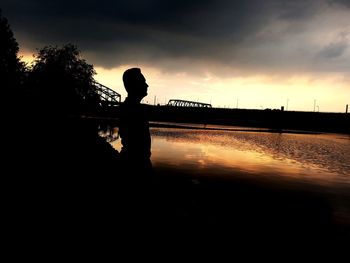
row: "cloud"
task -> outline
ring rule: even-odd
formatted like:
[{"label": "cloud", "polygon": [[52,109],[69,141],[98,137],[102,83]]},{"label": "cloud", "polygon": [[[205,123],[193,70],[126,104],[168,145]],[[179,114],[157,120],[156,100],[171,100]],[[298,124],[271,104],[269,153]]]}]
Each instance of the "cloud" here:
[{"label": "cloud", "polygon": [[329,2],[332,6],[332,4],[344,6],[350,8],[350,1],[348,0],[329,0]]},{"label": "cloud", "polygon": [[343,55],[346,50],[349,46],[349,45],[346,41],[342,41],[340,42],[332,43],[328,45],[318,53],[318,57],[322,59],[324,58],[328,59],[332,59],[337,58]]},{"label": "cloud", "polygon": [[[279,0],[251,0],[241,1],[219,0],[173,0],[169,1],[155,0],[143,1],[127,0],[107,1],[87,0],[82,3],[64,0],[58,1],[34,0],[4,0],[2,6],[4,15],[8,17],[20,44],[28,49],[40,48],[45,45],[71,43],[77,44],[90,63],[107,68],[128,64],[146,64],[161,68],[166,71],[181,71],[184,67],[195,72],[216,71],[217,74],[228,74],[257,71],[316,71],[320,68],[313,62],[316,57],[323,70],[336,70],[334,63],[327,66],[327,60],[337,57],[339,63],[343,65],[345,60],[350,58],[347,52],[347,42],[329,38],[323,43],[315,42],[315,39],[348,26],[347,18],[350,14],[349,10],[341,7],[342,4],[348,6],[347,1],[311,0]],[[328,21],[323,27],[318,27],[321,21]],[[342,20],[340,24],[335,18]]]}]

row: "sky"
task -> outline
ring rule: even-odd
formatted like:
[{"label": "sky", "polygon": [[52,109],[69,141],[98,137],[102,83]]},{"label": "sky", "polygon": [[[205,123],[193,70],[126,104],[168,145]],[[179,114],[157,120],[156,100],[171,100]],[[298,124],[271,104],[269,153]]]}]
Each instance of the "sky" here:
[{"label": "sky", "polygon": [[125,98],[126,94],[123,87],[122,74],[128,67],[140,67],[150,87],[144,102],[164,104],[170,99],[179,99],[210,103],[215,107],[259,109],[284,107],[285,110],[334,112],[345,112],[346,104],[350,104],[350,0],[247,0],[243,1],[227,0],[138,0],[87,0],[83,1],[65,0],[0,0],[0,6],[3,16],[7,17],[20,47],[20,53],[24,61],[31,61],[37,49],[49,45],[63,45],[69,43],[77,45],[83,58],[95,67],[97,81],[115,90]]}]

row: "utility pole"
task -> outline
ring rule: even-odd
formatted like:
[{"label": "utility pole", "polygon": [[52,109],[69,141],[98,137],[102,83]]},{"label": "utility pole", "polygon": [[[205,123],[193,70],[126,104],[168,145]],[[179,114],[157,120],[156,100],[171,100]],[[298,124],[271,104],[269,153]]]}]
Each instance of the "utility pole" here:
[{"label": "utility pole", "polygon": [[236,108],[238,109],[238,103],[239,99],[237,98]]},{"label": "utility pole", "polygon": [[314,113],[316,110],[316,99],[314,99]]},{"label": "utility pole", "polygon": [[154,107],[156,104],[156,96],[154,96]]},{"label": "utility pole", "polygon": [[348,103],[346,106],[346,113],[348,113]]},{"label": "utility pole", "polygon": [[286,111],[288,111],[288,109],[289,97],[287,100]]}]

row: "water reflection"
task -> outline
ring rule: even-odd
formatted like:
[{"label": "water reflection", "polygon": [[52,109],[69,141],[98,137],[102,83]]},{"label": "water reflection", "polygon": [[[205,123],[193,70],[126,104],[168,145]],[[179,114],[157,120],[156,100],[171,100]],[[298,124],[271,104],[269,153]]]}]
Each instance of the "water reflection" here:
[{"label": "water reflection", "polygon": [[[254,176],[262,176],[292,178],[305,181],[311,181],[322,184],[345,184],[350,185],[350,141],[349,136],[335,134],[301,134],[233,131],[215,130],[197,130],[166,128],[152,128],[152,161],[155,167],[164,166],[179,170],[187,170],[197,174],[226,175],[246,174]],[[119,148],[118,141],[113,145]]]},{"label": "water reflection", "polygon": [[113,127],[108,125],[100,125],[98,128],[98,132],[99,136],[103,137],[105,138],[107,142],[112,143],[119,139],[119,130],[117,127]]}]

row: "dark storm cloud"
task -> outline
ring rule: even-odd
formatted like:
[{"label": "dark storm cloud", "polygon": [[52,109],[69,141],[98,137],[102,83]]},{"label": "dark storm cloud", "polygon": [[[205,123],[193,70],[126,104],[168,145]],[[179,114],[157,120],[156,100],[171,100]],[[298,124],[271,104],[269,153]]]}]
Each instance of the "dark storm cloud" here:
[{"label": "dark storm cloud", "polygon": [[348,47],[348,44],[345,42],[339,42],[335,43],[331,43],[331,44],[327,46],[318,53],[318,57],[321,59],[325,58],[330,59],[339,57],[344,54]]},{"label": "dark storm cloud", "polygon": [[0,2],[4,15],[8,17],[16,36],[22,45],[32,49],[49,44],[75,43],[97,65],[108,67],[137,62],[172,67],[171,63],[178,60],[195,61],[199,63],[210,63],[251,68],[282,68],[297,67],[305,64],[305,54],[311,53],[321,59],[326,59],[330,56],[343,55],[349,42],[344,40],[341,44],[326,43],[316,52],[306,45],[296,50],[287,50],[286,44],[297,40],[287,38],[304,33],[304,25],[323,10],[333,5],[348,5],[346,0],[329,1],[325,0],[297,0],[293,1],[257,0],[234,1],[226,0],[177,0],[165,1],[159,0],[137,1],[127,0],[109,1],[85,0],[87,1],[7,0]]},{"label": "dark storm cloud", "polygon": [[[70,1],[62,1],[55,3],[44,1],[20,1],[16,0],[5,4],[5,13],[8,5],[8,15],[13,18],[13,24],[21,31],[25,30],[29,33],[33,33],[38,37],[56,41],[59,37],[64,42],[75,36],[77,40],[90,40],[94,46],[99,41],[111,40],[116,42],[127,43],[152,44],[161,49],[168,49],[164,42],[173,44],[169,51],[174,50],[176,54],[176,43],[181,49],[186,43],[179,43],[182,39],[174,43],[160,37],[182,36],[189,40],[197,38],[204,40],[215,37],[219,40],[223,37],[234,38],[239,38],[243,32],[253,30],[256,24],[252,21],[257,21],[264,15],[262,11],[263,5],[258,1],[245,1],[244,4],[228,1],[197,0],[191,1],[163,1],[159,0],[143,1],[86,1],[82,4]],[[37,36],[39,32],[47,36]]]},{"label": "dark storm cloud", "polygon": [[350,1],[348,0],[329,0],[329,3],[332,4],[337,4],[350,8]]}]

